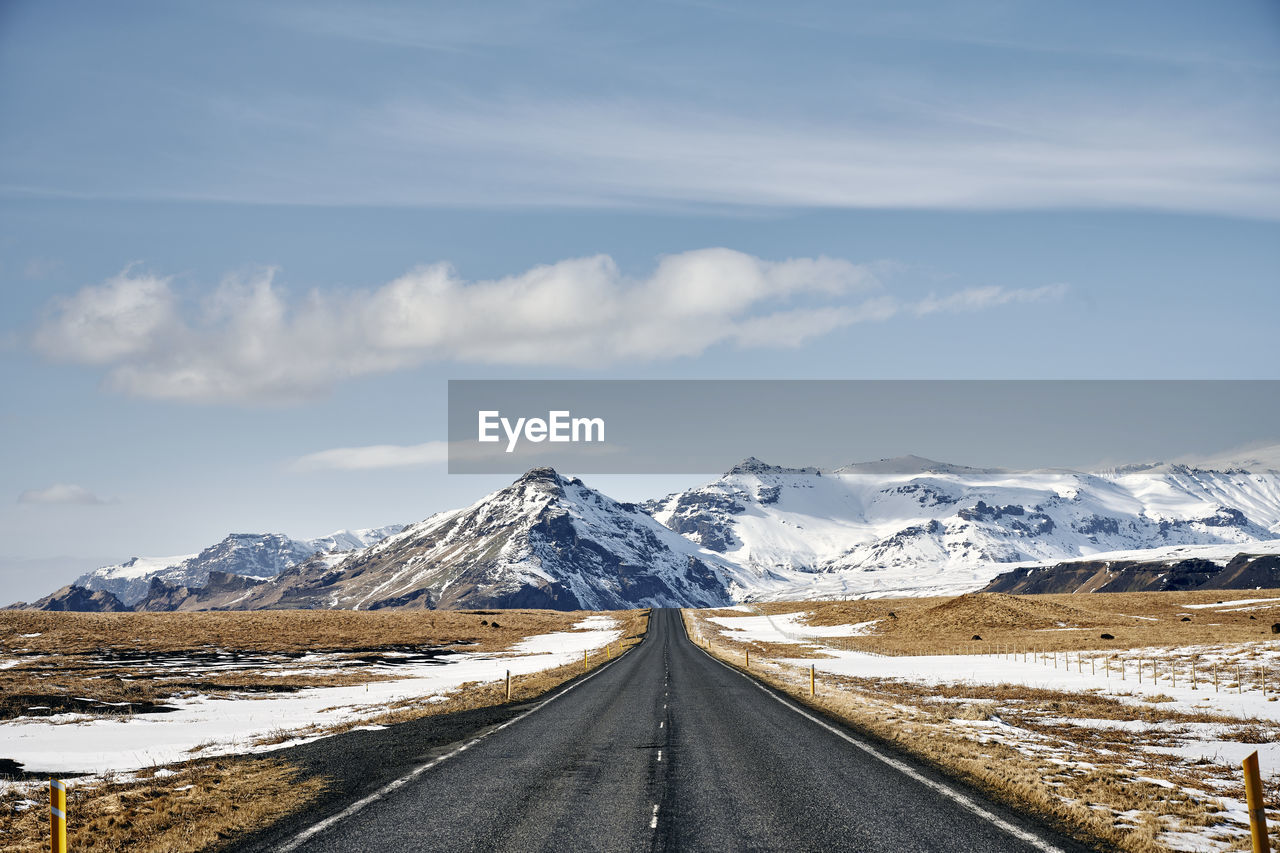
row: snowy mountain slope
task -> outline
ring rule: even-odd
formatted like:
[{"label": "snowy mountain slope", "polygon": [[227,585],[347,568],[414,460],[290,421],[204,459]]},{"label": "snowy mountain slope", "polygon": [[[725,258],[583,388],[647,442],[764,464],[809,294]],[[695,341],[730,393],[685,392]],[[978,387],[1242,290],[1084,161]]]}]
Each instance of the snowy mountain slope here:
[{"label": "snowy mountain slope", "polygon": [[912,456],[846,466],[831,472],[777,468],[750,458],[716,481],[645,505],[658,521],[740,566],[734,598],[797,598],[908,594],[947,594],[980,588],[1012,563],[1057,561],[1104,552],[1185,545],[1243,546],[1280,537],[1280,473],[1271,468],[1210,470],[1182,464],[1142,465],[1094,473],[1057,469],[1025,471],[966,468]]},{"label": "snowy mountain slope", "polygon": [[159,579],[174,587],[202,587],[207,581],[211,571],[262,579],[272,577],[318,553],[345,552],[369,546],[402,529],[404,525],[392,525],[387,527],[359,530],[342,530],[317,539],[297,540],[278,534],[233,534],[197,554],[163,558],[132,558],[118,565],[101,567],[76,579],[73,584],[90,590],[111,592],[126,605],[132,606],[147,597],[152,579]]},{"label": "snowy mountain slope", "polygon": [[654,606],[707,606],[729,603],[725,588],[734,567],[665,528],[634,505],[616,502],[579,481],[545,468],[530,471],[510,485],[465,508],[435,515],[333,565],[322,559],[303,564],[257,589],[237,608],[286,607],[374,609],[390,607],[430,608],[539,607],[559,609],[608,609]]},{"label": "snowy mountain slope", "polygon": [[536,469],[467,508],[440,513],[409,527],[347,532],[304,542],[277,535],[235,535],[190,557],[132,561],[91,572],[76,582],[88,592],[112,592],[126,605],[150,609],[255,608],[511,607],[598,608],[719,605],[734,600],[956,594],[978,589],[1009,568],[1053,565],[1071,560],[1178,555],[1208,549],[1222,565],[1241,553],[1266,553],[1280,536],[1280,450],[1262,450],[1241,461],[1130,465],[1102,471],[978,469],[910,456],[837,468],[783,468],[748,459],[714,482],[638,506],[618,502],[550,469]]}]

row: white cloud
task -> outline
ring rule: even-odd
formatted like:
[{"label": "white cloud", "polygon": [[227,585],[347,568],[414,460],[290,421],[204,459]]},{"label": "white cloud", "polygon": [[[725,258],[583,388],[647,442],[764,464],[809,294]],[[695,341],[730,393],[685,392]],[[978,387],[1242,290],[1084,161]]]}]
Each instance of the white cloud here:
[{"label": "white cloud", "polygon": [[108,503],[84,487],[73,484],[56,484],[47,488],[23,491],[18,498],[18,504],[58,504],[81,505],[100,505]]},{"label": "white cloud", "polygon": [[302,472],[325,470],[339,470],[344,471],[401,468],[445,464],[448,458],[448,441],[432,441],[416,445],[380,445],[334,448],[309,454],[296,459],[290,466],[292,470]]},{"label": "white cloud", "polygon": [[1014,303],[1029,303],[1060,300],[1069,289],[1064,283],[1026,289],[1011,289],[995,286],[967,289],[941,297],[932,295],[916,303],[912,310],[919,315],[946,312],[974,311]]},{"label": "white cloud", "polygon": [[55,301],[56,320],[42,325],[35,338],[35,346],[45,354],[57,359],[93,364],[110,363],[138,353],[151,346],[155,337],[174,322],[174,302],[168,279],[147,275],[134,275],[131,266],[100,286],[84,288],[73,297]]},{"label": "white cloud", "polygon": [[914,308],[889,296],[872,266],[824,257],[770,261],[721,247],[663,256],[650,276],[627,277],[607,255],[569,259],[489,281],[465,281],[446,263],[417,268],[377,289],[349,292],[313,291],[292,300],[274,283],[274,269],[226,280],[197,305],[180,304],[167,279],[135,274],[130,270],[57,303],[33,339],[40,352],[57,359],[107,367],[108,386],[129,395],[196,402],[291,402],[321,394],[343,379],[406,368],[431,361],[589,367],[697,356],[712,346],[788,347],[857,323],[883,321],[899,313],[971,310],[1051,297],[1047,289],[968,291],[927,300]]}]

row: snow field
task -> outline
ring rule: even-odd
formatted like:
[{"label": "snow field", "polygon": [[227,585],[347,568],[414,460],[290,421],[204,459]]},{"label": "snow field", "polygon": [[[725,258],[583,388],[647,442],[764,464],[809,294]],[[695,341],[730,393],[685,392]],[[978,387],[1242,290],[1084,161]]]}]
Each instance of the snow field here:
[{"label": "snow field", "polygon": [[581,660],[584,652],[594,652],[622,638],[622,630],[611,616],[592,616],[577,623],[578,630],[531,636],[503,654],[455,653],[426,662],[401,665],[387,670],[400,678],[351,686],[307,688],[284,694],[240,694],[228,699],[199,695],[168,701],[174,712],[106,718],[70,713],[44,717],[21,717],[0,723],[0,757],[18,761],[26,770],[58,774],[98,774],[127,772],[197,757],[275,750],[322,737],[321,729],[369,720],[384,712],[392,704],[408,700],[425,702],[442,701],[465,683],[501,681],[509,669],[513,676],[526,675]]}]

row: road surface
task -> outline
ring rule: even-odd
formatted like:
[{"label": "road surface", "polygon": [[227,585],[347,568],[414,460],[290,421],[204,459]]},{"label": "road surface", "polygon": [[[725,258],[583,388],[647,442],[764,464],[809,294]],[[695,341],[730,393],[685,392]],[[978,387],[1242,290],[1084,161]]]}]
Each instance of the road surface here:
[{"label": "road surface", "polygon": [[335,853],[357,850],[439,851],[749,851],[1022,851],[1083,849],[897,756],[886,762],[849,741],[850,733],[797,707],[706,654],[688,641],[677,610],[654,610],[645,643],[552,699],[461,750],[441,750],[435,763],[333,815],[310,815],[309,828],[276,848]]}]

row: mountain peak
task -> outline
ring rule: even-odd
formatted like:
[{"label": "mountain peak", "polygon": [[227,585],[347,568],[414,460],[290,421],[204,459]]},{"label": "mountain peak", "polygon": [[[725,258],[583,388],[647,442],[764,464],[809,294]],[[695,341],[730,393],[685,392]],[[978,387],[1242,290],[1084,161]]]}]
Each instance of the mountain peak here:
[{"label": "mountain peak", "polygon": [[562,481],[560,476],[553,467],[547,466],[541,466],[530,469],[518,478],[516,482],[544,482],[559,485]]},{"label": "mountain peak", "polygon": [[805,474],[821,476],[821,471],[815,467],[793,468],[783,466],[771,465],[751,456],[733,466],[724,476],[743,474]]},{"label": "mountain peak", "polygon": [[940,462],[913,454],[881,459],[877,461],[854,463],[836,469],[836,474],[879,474],[883,475],[932,473],[937,474],[976,473],[993,471],[995,469],[977,469],[966,466]]},{"label": "mountain peak", "polygon": [[727,587],[733,567],[665,527],[634,505],[619,503],[574,478],[562,476],[550,467],[537,467],[467,508],[441,513],[417,523],[375,547],[353,553],[335,565],[317,563],[304,565],[275,581],[261,585],[237,607],[414,608],[493,608],[610,609],[652,606],[719,606],[731,601]]}]

